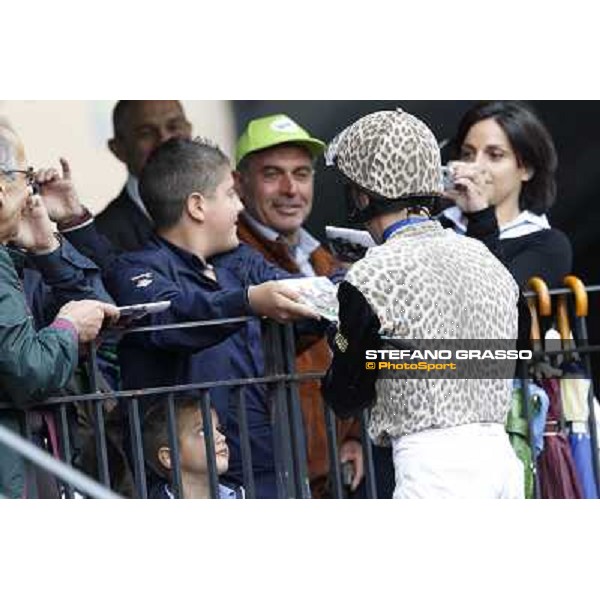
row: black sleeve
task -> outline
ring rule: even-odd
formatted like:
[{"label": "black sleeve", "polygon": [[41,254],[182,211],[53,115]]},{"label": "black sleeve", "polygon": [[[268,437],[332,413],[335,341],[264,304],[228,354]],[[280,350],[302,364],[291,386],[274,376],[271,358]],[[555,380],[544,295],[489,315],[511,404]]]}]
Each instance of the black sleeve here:
[{"label": "black sleeve", "polygon": [[494,206],[491,206],[482,210],[464,214],[467,218],[467,236],[480,240],[501,262],[505,263],[501,248],[499,241],[499,230]]},{"label": "black sleeve", "polygon": [[337,416],[343,419],[359,414],[362,410],[372,407],[376,400],[375,385],[377,378],[377,370],[366,370],[365,350],[380,350],[382,343],[379,333],[381,326],[379,319],[361,292],[347,281],[342,281],[338,291],[340,324],[337,333],[333,339],[333,359],[331,365],[322,382],[322,391],[325,402],[333,409]]},{"label": "black sleeve", "polygon": [[[499,238],[499,229],[494,207],[490,206],[482,210],[470,213],[463,213],[467,220],[467,226],[466,235],[482,242],[506,268],[510,268],[502,249]],[[454,228],[454,223],[443,215],[438,219],[444,228]]]},{"label": "black sleeve", "polygon": [[110,240],[98,231],[94,220],[79,228],[63,233],[64,237],[82,254],[94,262],[104,272],[109,270],[119,255],[118,251]]},{"label": "black sleeve", "polygon": [[564,233],[556,229],[549,229],[530,236],[525,236],[522,240],[527,240],[512,257],[507,267],[517,282],[520,288],[524,289],[529,279],[534,276],[539,276],[545,281],[549,288],[562,286],[562,279],[572,270],[572,248],[569,240]]}]

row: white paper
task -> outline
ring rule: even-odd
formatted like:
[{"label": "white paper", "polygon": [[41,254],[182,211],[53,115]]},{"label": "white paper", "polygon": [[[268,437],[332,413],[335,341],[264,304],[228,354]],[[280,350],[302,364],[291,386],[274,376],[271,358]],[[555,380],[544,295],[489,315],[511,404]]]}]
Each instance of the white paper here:
[{"label": "white paper", "polygon": [[338,322],[339,305],[337,298],[337,287],[327,277],[304,277],[302,278],[288,279],[282,280],[282,283],[299,293],[301,297],[299,301],[309,306],[316,312],[324,318],[333,322]]},{"label": "white paper", "polygon": [[330,226],[326,226],[325,230],[331,251],[339,259],[346,262],[354,262],[361,259],[365,254],[368,249],[376,245],[372,237],[367,231]]}]

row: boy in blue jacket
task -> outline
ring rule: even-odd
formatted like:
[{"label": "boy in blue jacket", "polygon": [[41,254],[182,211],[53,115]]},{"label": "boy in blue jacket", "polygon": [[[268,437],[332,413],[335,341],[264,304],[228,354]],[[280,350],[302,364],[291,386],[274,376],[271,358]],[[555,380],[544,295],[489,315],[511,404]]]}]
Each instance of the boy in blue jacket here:
[{"label": "boy in blue jacket", "polygon": [[[155,226],[155,234],[141,250],[121,255],[107,270],[105,280],[109,290],[121,305],[170,300],[170,310],[148,317],[147,324],[154,325],[247,316],[267,316],[282,322],[303,318],[319,318],[307,306],[297,302],[298,295],[276,279],[290,278],[290,274],[271,265],[256,251],[238,242],[236,221],[243,207],[235,191],[229,160],[219,148],[207,141],[173,139],[160,146],[148,159],[140,177],[140,192]],[[259,318],[247,322],[216,326],[166,330],[126,335],[119,347],[123,384],[125,389],[265,376]],[[263,384],[244,385],[245,404],[247,411],[253,471],[257,497],[268,498],[277,497],[270,404]],[[235,403],[230,403],[231,388],[222,386],[211,389],[211,400],[229,434],[230,464],[228,480],[237,485],[242,483],[241,453]]]}]

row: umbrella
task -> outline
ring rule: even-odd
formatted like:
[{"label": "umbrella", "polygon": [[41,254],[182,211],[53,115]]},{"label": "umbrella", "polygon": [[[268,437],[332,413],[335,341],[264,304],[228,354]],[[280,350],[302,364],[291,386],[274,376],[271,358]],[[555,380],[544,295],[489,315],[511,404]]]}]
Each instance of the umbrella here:
[{"label": "umbrella", "polygon": [[[544,435],[545,441],[544,448],[538,459],[538,470],[540,485],[540,493],[542,498],[582,498],[583,494],[577,473],[567,436],[562,426],[563,419],[561,407],[560,392],[560,380],[555,377],[543,377],[537,382],[547,393],[549,400],[549,405]],[[528,284],[537,294],[542,316],[549,316],[551,312],[551,303],[547,286],[541,278],[536,277],[529,280]],[[537,350],[541,345],[541,339],[536,302],[528,302],[532,316],[532,340]]]},{"label": "umbrella", "polygon": [[543,448],[545,422],[548,409],[549,400],[544,390],[532,382],[525,382],[530,408],[529,423],[525,402],[525,396],[522,383],[519,379],[515,379],[513,383],[512,400],[511,407],[507,417],[506,430],[509,436],[509,440],[517,456],[524,465],[525,481],[525,498],[535,498],[535,466],[536,460]]},{"label": "umbrella", "polygon": [[[563,416],[569,424],[569,440],[573,457],[584,497],[588,499],[598,499],[598,493],[594,471],[594,460],[592,456],[592,443],[588,428],[588,422],[590,418],[589,402],[590,396],[593,392],[591,381],[587,374],[583,364],[573,349],[574,345],[570,328],[567,307],[567,299],[564,294],[558,297],[557,314],[557,322],[561,337],[562,345],[565,350],[565,359],[562,364],[563,376],[560,382]],[[582,282],[573,276],[565,277],[564,283],[573,290],[575,298],[575,313],[577,318],[587,317],[588,307],[587,293]]]}]

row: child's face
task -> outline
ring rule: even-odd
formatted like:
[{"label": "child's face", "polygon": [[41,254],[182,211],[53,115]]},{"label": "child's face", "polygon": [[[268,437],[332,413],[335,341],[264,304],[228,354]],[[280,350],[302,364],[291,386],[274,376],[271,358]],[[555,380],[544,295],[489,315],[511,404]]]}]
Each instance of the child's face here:
[{"label": "child's face", "polygon": [[[203,431],[203,421],[200,409],[189,409],[181,418],[181,429],[179,437],[181,470],[196,474],[208,474],[205,439]],[[227,471],[229,462],[229,452],[225,436],[218,430],[219,422],[216,412],[212,409],[211,414],[215,447],[217,473],[221,474]]]},{"label": "child's face", "polygon": [[205,210],[205,234],[210,237],[210,256],[232,250],[240,244],[237,235],[237,225],[239,213],[243,210],[243,206],[236,192],[233,178],[229,169],[223,169],[223,177],[212,196],[208,198],[204,206]]}]

